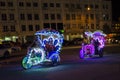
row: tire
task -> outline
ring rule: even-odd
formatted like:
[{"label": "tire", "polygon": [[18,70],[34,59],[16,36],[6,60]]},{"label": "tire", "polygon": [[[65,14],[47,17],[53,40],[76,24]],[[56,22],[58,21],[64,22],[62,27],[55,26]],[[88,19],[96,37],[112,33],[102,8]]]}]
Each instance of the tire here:
[{"label": "tire", "polygon": [[99,53],[99,57],[103,57],[103,48],[102,48],[97,52]]},{"label": "tire", "polygon": [[51,57],[52,65],[55,66],[59,65],[60,63],[60,56],[57,54],[53,54]]},{"label": "tire", "polygon": [[84,53],[82,49],[81,48],[79,55],[80,59],[84,59]]},{"label": "tire", "polygon": [[[45,58],[45,55],[44,55],[45,53],[44,53],[44,50],[40,48],[33,48],[33,49],[31,49],[27,56],[23,58],[23,60],[22,60],[22,66],[24,69],[30,69],[32,66],[37,65],[44,61]],[[34,51],[34,50],[36,50]],[[35,52],[36,51],[36,52]],[[30,55],[29,55],[30,54]],[[29,58],[28,58],[29,57]]]},{"label": "tire", "polygon": [[23,58],[22,61],[22,67],[25,69],[30,69],[32,66],[32,64],[28,63],[28,57],[27,56]]}]

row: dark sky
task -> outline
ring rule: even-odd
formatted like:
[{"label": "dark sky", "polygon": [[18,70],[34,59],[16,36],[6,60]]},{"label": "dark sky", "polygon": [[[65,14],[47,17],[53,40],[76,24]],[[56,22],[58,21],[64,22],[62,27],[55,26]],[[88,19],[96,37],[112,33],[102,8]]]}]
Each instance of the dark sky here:
[{"label": "dark sky", "polygon": [[112,15],[113,13],[112,17],[113,15],[113,20],[117,21],[118,19],[119,16],[120,18],[120,7],[119,0],[111,0],[112,2]]}]

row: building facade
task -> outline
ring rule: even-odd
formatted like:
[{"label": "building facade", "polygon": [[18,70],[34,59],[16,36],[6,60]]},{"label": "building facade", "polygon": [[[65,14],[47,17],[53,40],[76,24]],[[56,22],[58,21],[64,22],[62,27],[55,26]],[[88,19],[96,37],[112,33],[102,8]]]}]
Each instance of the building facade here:
[{"label": "building facade", "polygon": [[6,40],[19,41],[23,43],[32,40],[35,32],[44,28],[50,28],[58,30],[63,30],[64,32],[64,38],[67,40],[71,40],[74,38],[82,37],[83,32],[85,31],[89,31],[102,30],[104,26],[105,27],[111,27],[112,21],[112,9],[111,0],[68,0],[0,0],[0,40]]},{"label": "building facade", "polygon": [[112,21],[111,33],[109,34],[110,38],[115,37],[119,37],[120,40],[120,21],[114,21],[113,23]]}]

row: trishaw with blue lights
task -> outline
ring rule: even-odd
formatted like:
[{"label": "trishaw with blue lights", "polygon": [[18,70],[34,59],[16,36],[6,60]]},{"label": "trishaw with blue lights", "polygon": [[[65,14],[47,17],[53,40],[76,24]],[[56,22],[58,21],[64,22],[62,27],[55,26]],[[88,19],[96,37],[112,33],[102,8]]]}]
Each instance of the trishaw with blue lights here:
[{"label": "trishaw with blue lights", "polygon": [[29,69],[33,66],[38,65],[42,65],[50,63],[50,64],[54,65],[58,65],[60,62],[60,56],[59,56],[63,41],[63,35],[58,32],[58,31],[50,29],[42,29],[44,30],[37,31],[35,34],[35,38],[33,42],[28,48],[27,54],[22,60],[22,67],[25,69]]}]

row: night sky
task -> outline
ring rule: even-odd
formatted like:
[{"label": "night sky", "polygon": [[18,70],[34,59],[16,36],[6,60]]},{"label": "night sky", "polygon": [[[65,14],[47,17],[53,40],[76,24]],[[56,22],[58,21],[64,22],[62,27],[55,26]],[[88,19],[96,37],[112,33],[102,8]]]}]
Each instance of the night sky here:
[{"label": "night sky", "polygon": [[120,17],[120,7],[119,0],[111,0],[112,2],[112,12],[113,16],[112,14],[113,18],[113,21],[118,21],[118,17]]}]

